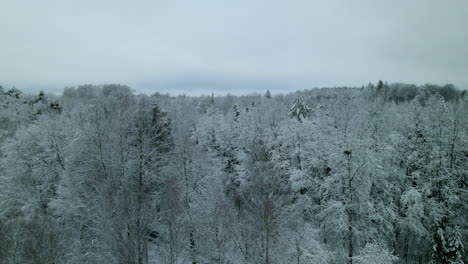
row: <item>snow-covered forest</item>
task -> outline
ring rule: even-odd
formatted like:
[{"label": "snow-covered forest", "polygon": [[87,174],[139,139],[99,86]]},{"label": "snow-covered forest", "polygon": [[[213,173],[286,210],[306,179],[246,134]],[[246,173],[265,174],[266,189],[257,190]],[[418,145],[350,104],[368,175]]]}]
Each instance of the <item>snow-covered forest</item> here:
[{"label": "snow-covered forest", "polygon": [[467,254],[463,248],[468,242],[468,95],[453,86],[390,84],[380,82],[357,88],[321,88],[282,94],[263,93],[240,96],[172,96],[163,94],[141,95],[122,85],[86,85],[65,89],[62,94],[26,94],[14,88],[0,88],[0,264],[83,264],[209,263],[230,264],[250,263],[269,264],[341,263],[360,264],[420,263],[468,263]]}]

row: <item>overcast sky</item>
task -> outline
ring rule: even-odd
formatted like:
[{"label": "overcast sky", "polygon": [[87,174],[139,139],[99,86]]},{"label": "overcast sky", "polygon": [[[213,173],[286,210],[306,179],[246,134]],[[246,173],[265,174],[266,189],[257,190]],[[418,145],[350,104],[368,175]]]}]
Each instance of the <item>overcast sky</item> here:
[{"label": "overcast sky", "polygon": [[132,86],[136,91],[148,93],[158,91],[176,93],[239,93],[270,90],[285,92],[291,90],[327,86],[358,86],[381,79],[390,82],[454,84],[462,88],[468,88],[468,0],[291,0],[147,0],[55,0],[0,0],[0,85],[34,91],[42,89],[53,92],[61,91],[63,87],[84,84],[120,83]]}]

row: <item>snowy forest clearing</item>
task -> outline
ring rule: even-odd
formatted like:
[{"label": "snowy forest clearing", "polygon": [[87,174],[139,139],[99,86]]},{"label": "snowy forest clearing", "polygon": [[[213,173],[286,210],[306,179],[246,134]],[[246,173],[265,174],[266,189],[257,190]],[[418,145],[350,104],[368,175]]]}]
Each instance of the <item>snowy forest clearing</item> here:
[{"label": "snowy forest clearing", "polygon": [[343,263],[366,264],[382,263],[468,263],[467,255],[463,248],[468,238],[468,96],[452,86],[390,84],[380,83],[360,88],[313,89],[283,95],[259,94],[240,96],[204,96],[134,95],[126,85],[83,86],[65,89],[62,95],[24,95],[17,89],[0,89],[0,263],[68,264],[95,263],[143,264],[150,263],[215,263],[224,264]]}]

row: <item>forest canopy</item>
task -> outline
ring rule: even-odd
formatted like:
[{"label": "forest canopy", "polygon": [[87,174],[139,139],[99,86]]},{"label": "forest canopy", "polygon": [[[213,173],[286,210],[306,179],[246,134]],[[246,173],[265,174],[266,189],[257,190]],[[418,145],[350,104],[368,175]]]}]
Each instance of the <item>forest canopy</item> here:
[{"label": "forest canopy", "polygon": [[157,93],[151,95],[135,94],[128,86],[116,84],[88,85],[66,88],[61,95],[43,93],[26,94],[15,88],[0,87],[0,264],[99,263],[103,264],[190,263],[260,263],[264,264],[303,263],[468,263],[465,247],[468,243],[468,95],[452,85],[414,85],[379,82],[356,88],[342,87],[314,89],[280,94],[269,93],[234,96],[175,96]]}]

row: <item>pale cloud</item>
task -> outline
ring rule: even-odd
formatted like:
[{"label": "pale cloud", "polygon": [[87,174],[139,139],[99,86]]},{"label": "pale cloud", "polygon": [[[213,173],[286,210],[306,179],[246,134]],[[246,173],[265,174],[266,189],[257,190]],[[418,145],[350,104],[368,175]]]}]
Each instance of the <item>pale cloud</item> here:
[{"label": "pale cloud", "polygon": [[382,1],[360,0],[304,1],[248,0],[226,1],[205,0],[191,1],[148,1],[46,0],[42,1],[6,0],[0,3],[0,84],[22,88],[56,90],[66,86],[88,83],[105,83],[118,82],[132,85],[137,91],[149,92],[154,91],[176,92],[196,90],[211,91],[259,91],[269,86],[284,91],[320,86],[361,85],[381,78],[390,82],[441,83],[451,82],[463,88],[468,87],[468,17],[468,0],[446,0]]}]

